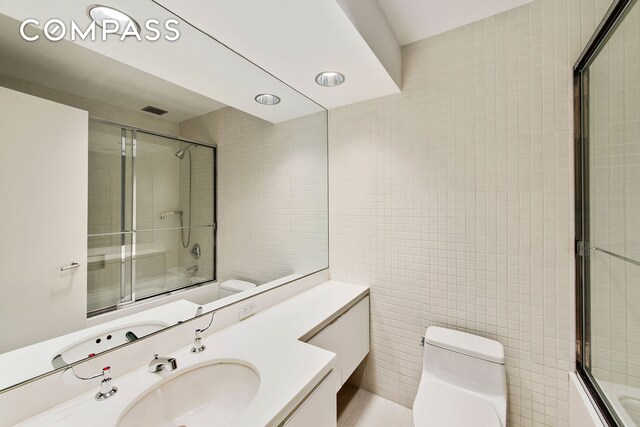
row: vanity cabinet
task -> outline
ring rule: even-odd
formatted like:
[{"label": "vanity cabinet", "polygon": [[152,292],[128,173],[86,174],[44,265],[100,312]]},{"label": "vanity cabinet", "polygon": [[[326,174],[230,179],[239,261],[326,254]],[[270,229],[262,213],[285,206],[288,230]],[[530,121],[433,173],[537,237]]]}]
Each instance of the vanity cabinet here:
[{"label": "vanity cabinet", "polygon": [[337,354],[336,374],[338,379],[336,392],[342,386],[369,352],[369,296],[366,296],[314,336],[306,342]]},{"label": "vanity cabinet", "polygon": [[0,229],[0,253],[3,267],[0,271],[0,288],[3,296],[0,301],[0,354],[8,351],[84,328],[86,323],[87,189],[88,112],[8,89],[0,87],[0,110],[7,113],[0,116],[3,143],[0,158],[0,197],[3,205]]},{"label": "vanity cabinet", "polygon": [[337,403],[335,389],[339,379],[335,370],[322,380],[310,394],[280,426],[293,427],[335,427],[337,424]]}]

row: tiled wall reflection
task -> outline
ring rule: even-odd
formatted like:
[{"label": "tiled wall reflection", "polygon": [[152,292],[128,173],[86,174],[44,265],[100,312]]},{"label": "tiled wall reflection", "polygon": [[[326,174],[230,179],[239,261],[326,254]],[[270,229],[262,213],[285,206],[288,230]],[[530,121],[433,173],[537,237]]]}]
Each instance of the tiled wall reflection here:
[{"label": "tiled wall reflection", "polygon": [[296,273],[305,274],[327,267],[327,137],[326,114],[321,113],[277,124],[272,124],[231,108],[226,108],[180,124],[181,137],[217,144],[218,165],[217,242],[218,280],[241,279],[260,284]]}]

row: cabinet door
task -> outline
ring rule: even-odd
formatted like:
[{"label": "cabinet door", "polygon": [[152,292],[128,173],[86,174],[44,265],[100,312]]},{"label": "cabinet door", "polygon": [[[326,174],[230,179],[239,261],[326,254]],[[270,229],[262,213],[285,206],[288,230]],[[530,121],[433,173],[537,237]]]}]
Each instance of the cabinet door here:
[{"label": "cabinet door", "polygon": [[335,427],[337,424],[337,402],[335,390],[338,379],[334,370],[312,393],[296,410],[290,417],[281,424],[281,426],[292,427]]},{"label": "cabinet door", "polygon": [[[0,353],[73,331],[86,326],[87,199],[88,112],[80,110],[0,87],[0,137],[2,144],[0,158],[0,198],[2,205],[0,216]],[[75,262],[80,266],[61,272],[61,267],[70,265]]]},{"label": "cabinet door", "polygon": [[308,343],[335,353],[337,354],[337,366],[336,370],[340,380],[337,388],[340,388],[369,352],[369,297],[367,296],[333,322],[310,340],[309,339]]}]

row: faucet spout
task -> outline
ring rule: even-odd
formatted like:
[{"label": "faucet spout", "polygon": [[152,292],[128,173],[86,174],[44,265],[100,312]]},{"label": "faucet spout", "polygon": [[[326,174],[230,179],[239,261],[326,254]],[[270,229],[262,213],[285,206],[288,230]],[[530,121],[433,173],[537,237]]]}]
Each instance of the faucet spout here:
[{"label": "faucet spout", "polygon": [[157,373],[161,371],[166,368],[170,371],[177,369],[177,360],[174,358],[158,357],[158,354],[155,354],[154,357],[148,366],[148,371],[152,373]]}]

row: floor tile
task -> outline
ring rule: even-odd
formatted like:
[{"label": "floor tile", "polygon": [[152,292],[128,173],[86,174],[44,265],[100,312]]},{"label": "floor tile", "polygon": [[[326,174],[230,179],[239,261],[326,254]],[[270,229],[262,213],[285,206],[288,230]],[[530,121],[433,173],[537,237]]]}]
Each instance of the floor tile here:
[{"label": "floor tile", "polygon": [[338,394],[338,427],[413,427],[411,410],[381,397],[364,390],[354,388],[346,385]]}]

